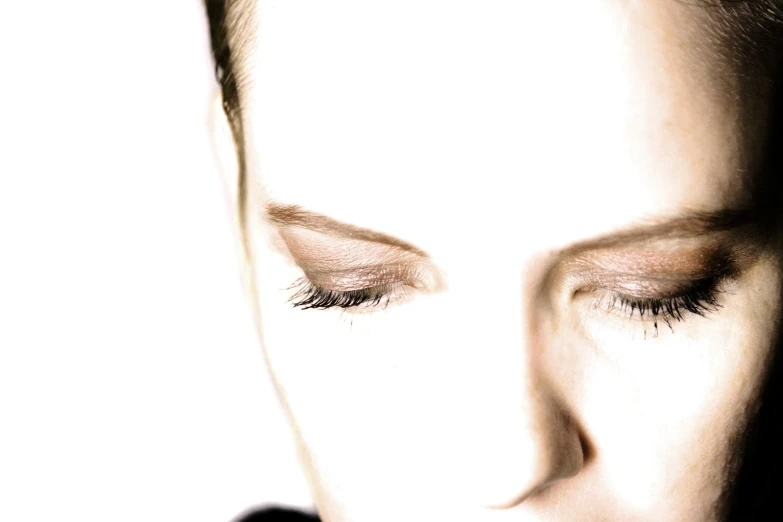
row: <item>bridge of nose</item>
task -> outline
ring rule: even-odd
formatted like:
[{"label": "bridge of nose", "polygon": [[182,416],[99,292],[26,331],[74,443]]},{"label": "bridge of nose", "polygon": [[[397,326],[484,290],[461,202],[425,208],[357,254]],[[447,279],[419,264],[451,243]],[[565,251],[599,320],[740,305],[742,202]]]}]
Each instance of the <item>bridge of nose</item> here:
[{"label": "bridge of nose", "polygon": [[[560,389],[556,381],[561,375],[549,367],[558,357],[547,353],[553,345],[561,342],[548,332],[546,315],[552,311],[543,305],[540,285],[527,281],[522,271],[509,269],[498,273],[504,284],[492,285],[483,290],[485,301],[492,304],[478,310],[464,311],[454,327],[460,331],[455,339],[456,359],[463,365],[464,381],[456,392],[464,409],[467,433],[460,434],[466,446],[461,456],[470,485],[467,489],[480,505],[499,508],[513,506],[554,481],[574,476],[581,469],[583,462],[580,434],[568,405],[560,399]],[[457,285],[453,292],[482,292],[481,288]]]}]

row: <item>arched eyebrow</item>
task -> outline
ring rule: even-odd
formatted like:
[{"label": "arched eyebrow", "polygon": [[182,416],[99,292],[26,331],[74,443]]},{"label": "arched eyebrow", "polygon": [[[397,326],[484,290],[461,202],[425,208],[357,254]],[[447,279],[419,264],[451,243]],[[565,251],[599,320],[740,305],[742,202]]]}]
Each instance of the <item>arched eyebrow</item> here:
[{"label": "arched eyebrow", "polygon": [[306,210],[297,205],[274,203],[270,202],[265,205],[266,215],[269,221],[276,225],[286,227],[297,227],[338,237],[387,245],[398,248],[425,258],[430,257],[425,251],[407,242],[390,235],[339,221],[327,216]]},{"label": "arched eyebrow", "polygon": [[[597,249],[631,245],[637,243],[712,235],[721,232],[729,232],[743,228],[758,222],[759,214],[747,208],[723,208],[711,211],[703,211],[687,210],[671,217],[654,218],[648,221],[599,237],[579,242],[565,249],[568,253]],[[749,235],[746,239],[750,239],[756,235]]]}]

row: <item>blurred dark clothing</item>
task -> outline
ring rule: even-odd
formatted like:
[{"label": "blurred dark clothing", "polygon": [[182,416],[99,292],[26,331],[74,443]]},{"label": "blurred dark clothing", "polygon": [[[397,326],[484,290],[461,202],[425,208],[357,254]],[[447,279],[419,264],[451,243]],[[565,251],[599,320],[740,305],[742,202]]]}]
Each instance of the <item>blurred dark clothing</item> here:
[{"label": "blurred dark clothing", "polygon": [[234,520],[233,522],[300,522],[321,522],[318,516],[291,509],[275,507],[268,507],[249,512],[244,514],[239,518]]}]

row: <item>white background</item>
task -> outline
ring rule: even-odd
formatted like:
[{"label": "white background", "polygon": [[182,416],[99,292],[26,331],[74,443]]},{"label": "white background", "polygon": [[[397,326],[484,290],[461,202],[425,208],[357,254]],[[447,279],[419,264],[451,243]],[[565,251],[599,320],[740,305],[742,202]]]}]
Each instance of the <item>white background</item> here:
[{"label": "white background", "polygon": [[307,494],[271,388],[250,317],[243,300],[235,244],[208,128],[210,102],[215,91],[205,15],[200,0],[73,1],[6,1],[0,12],[0,521],[228,521],[245,510],[270,501],[307,505]]}]

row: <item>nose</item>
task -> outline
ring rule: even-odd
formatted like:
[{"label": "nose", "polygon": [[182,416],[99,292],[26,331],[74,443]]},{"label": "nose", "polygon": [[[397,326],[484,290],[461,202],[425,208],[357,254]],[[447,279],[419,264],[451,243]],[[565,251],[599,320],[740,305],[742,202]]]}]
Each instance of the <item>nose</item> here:
[{"label": "nose", "polygon": [[487,508],[506,509],[516,506],[558,482],[575,476],[583,469],[585,458],[582,432],[571,407],[567,404],[569,380],[561,369],[568,364],[562,349],[556,357],[545,354],[547,345],[536,332],[520,324],[517,314],[516,320],[494,323],[491,334],[484,334],[480,359],[470,371],[481,386],[473,387],[471,439],[469,481],[474,501]]},{"label": "nose", "polygon": [[544,388],[535,389],[536,383],[531,383],[522,399],[515,408],[506,407],[489,415],[482,429],[481,447],[477,448],[478,463],[476,484],[479,503],[486,508],[509,509],[536,495],[556,482],[573,477],[580,472],[584,464],[583,446],[578,428],[569,416],[565,408]]}]

